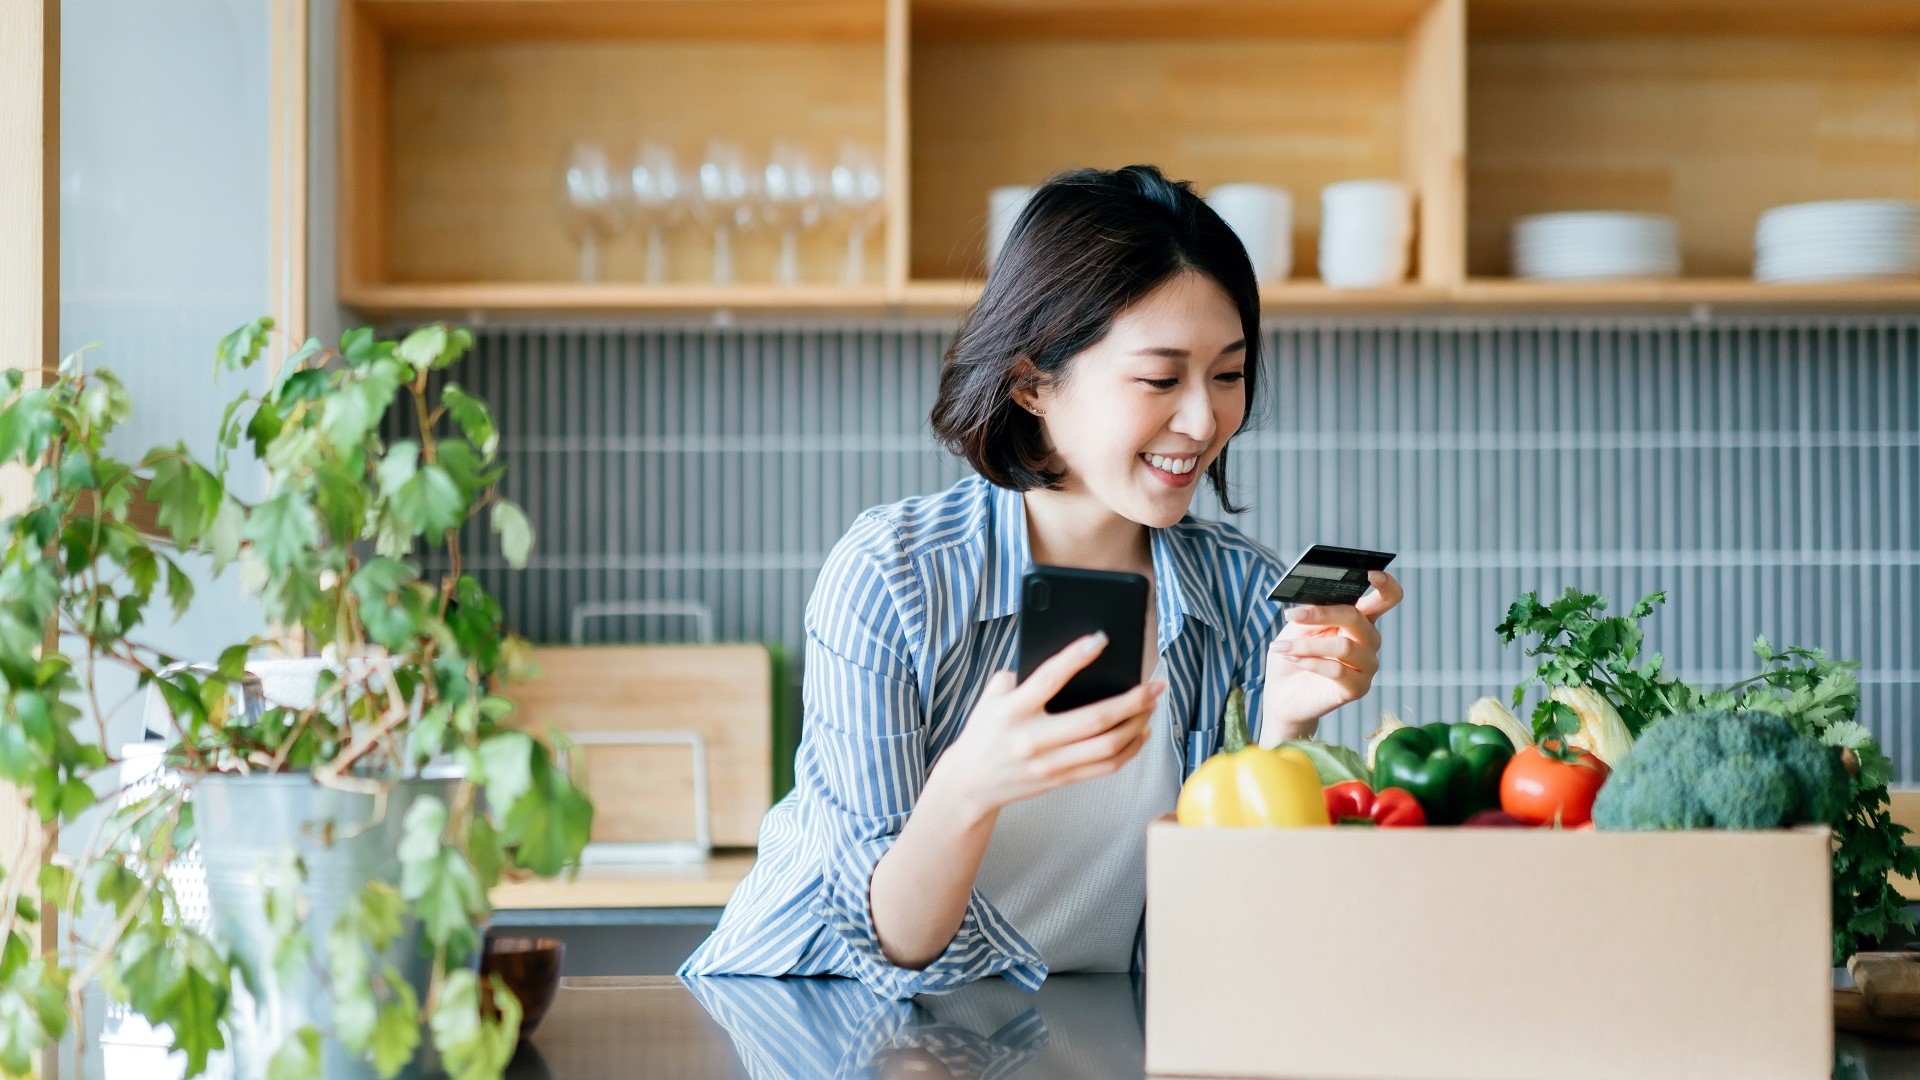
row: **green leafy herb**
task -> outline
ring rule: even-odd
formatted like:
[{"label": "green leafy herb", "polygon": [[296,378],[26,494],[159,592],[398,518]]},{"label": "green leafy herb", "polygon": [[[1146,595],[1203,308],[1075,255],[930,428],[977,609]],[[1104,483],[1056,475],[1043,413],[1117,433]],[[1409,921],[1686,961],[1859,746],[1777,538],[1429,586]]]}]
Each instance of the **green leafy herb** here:
[{"label": "green leafy herb", "polygon": [[[1920,851],[1906,844],[1907,829],[1891,820],[1888,785],[1893,776],[1893,765],[1857,717],[1861,702],[1854,662],[1834,661],[1821,650],[1796,647],[1776,649],[1762,636],[1752,647],[1762,672],[1728,688],[1701,691],[1664,672],[1664,660],[1657,652],[1636,665],[1644,635],[1639,623],[1667,598],[1663,591],[1645,596],[1624,617],[1603,617],[1606,599],[1570,588],[1549,606],[1531,592],[1517,599],[1495,631],[1504,642],[1531,639],[1526,655],[1542,658],[1534,672],[1513,691],[1516,708],[1532,686],[1589,685],[1608,698],[1635,736],[1656,719],[1695,711],[1772,713],[1786,718],[1795,729],[1854,755],[1850,808],[1836,828],[1832,869],[1833,959],[1836,964],[1896,930],[1912,931],[1917,923],[1888,874],[1920,881]],[[1579,724],[1549,700],[1534,710],[1535,731],[1544,737],[1570,734]]]}]

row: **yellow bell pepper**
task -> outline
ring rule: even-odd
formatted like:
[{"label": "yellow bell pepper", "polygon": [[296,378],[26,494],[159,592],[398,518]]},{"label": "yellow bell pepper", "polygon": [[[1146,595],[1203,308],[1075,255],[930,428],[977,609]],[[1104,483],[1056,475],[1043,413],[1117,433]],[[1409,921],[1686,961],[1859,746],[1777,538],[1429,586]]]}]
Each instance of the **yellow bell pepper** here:
[{"label": "yellow bell pepper", "polygon": [[1228,699],[1224,749],[1198,767],[1183,786],[1176,805],[1176,820],[1183,826],[1218,827],[1295,827],[1332,825],[1317,771],[1308,755],[1295,748],[1266,749],[1247,744],[1243,694],[1236,688]]}]

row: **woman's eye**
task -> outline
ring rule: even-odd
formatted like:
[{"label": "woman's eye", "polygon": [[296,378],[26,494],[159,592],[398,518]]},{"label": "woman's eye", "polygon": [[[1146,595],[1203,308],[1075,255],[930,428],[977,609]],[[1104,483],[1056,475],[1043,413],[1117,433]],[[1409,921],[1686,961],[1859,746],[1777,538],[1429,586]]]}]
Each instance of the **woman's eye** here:
[{"label": "woman's eye", "polygon": [[1166,390],[1171,389],[1178,385],[1178,379],[1173,379],[1145,379],[1139,380],[1145,384],[1161,390]]},{"label": "woman's eye", "polygon": [[1245,376],[1244,371],[1233,371],[1221,373],[1217,378],[1221,381],[1229,384],[1236,383],[1243,381]]}]

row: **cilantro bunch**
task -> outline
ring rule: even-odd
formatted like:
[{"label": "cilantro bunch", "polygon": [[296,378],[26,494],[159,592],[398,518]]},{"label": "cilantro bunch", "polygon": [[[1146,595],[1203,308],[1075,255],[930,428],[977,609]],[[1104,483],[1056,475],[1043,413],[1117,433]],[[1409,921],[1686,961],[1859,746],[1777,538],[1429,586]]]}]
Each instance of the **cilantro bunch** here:
[{"label": "cilantro bunch", "polygon": [[[1762,671],[1729,687],[1702,691],[1664,672],[1664,657],[1656,652],[1640,660],[1644,633],[1639,623],[1667,598],[1663,591],[1644,596],[1623,616],[1605,616],[1606,599],[1570,588],[1560,598],[1545,604],[1532,591],[1517,599],[1495,631],[1503,642],[1523,641],[1527,656],[1542,659],[1513,693],[1516,708],[1532,686],[1588,685],[1609,699],[1635,737],[1656,719],[1695,712],[1770,713],[1786,719],[1797,731],[1839,749],[1851,775],[1849,804],[1835,831],[1832,873],[1834,963],[1897,931],[1912,931],[1917,923],[1888,874],[1920,880],[1920,852],[1906,844],[1907,829],[1891,820],[1888,785],[1893,776],[1892,763],[1857,717],[1861,703],[1856,662],[1833,660],[1823,650],[1798,647],[1777,649],[1761,636],[1752,645]],[[1564,705],[1548,700],[1533,710],[1534,728],[1541,737],[1565,736],[1577,729],[1578,721]]]}]

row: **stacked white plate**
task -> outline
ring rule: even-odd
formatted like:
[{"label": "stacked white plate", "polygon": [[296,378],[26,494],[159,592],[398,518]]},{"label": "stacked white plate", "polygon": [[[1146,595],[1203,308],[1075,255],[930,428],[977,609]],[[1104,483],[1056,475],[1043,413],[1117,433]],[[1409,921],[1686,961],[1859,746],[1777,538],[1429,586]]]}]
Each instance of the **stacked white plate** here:
[{"label": "stacked white plate", "polygon": [[1592,211],[1539,214],[1520,219],[1513,228],[1512,263],[1516,277],[1532,279],[1576,279],[1670,277],[1680,273],[1680,260],[1675,223],[1670,217],[1640,213]]},{"label": "stacked white plate", "polygon": [[1842,200],[1793,204],[1773,208],[1760,215],[1755,237],[1755,277],[1764,282],[1811,282],[1920,274],[1920,204],[1899,200]]}]

